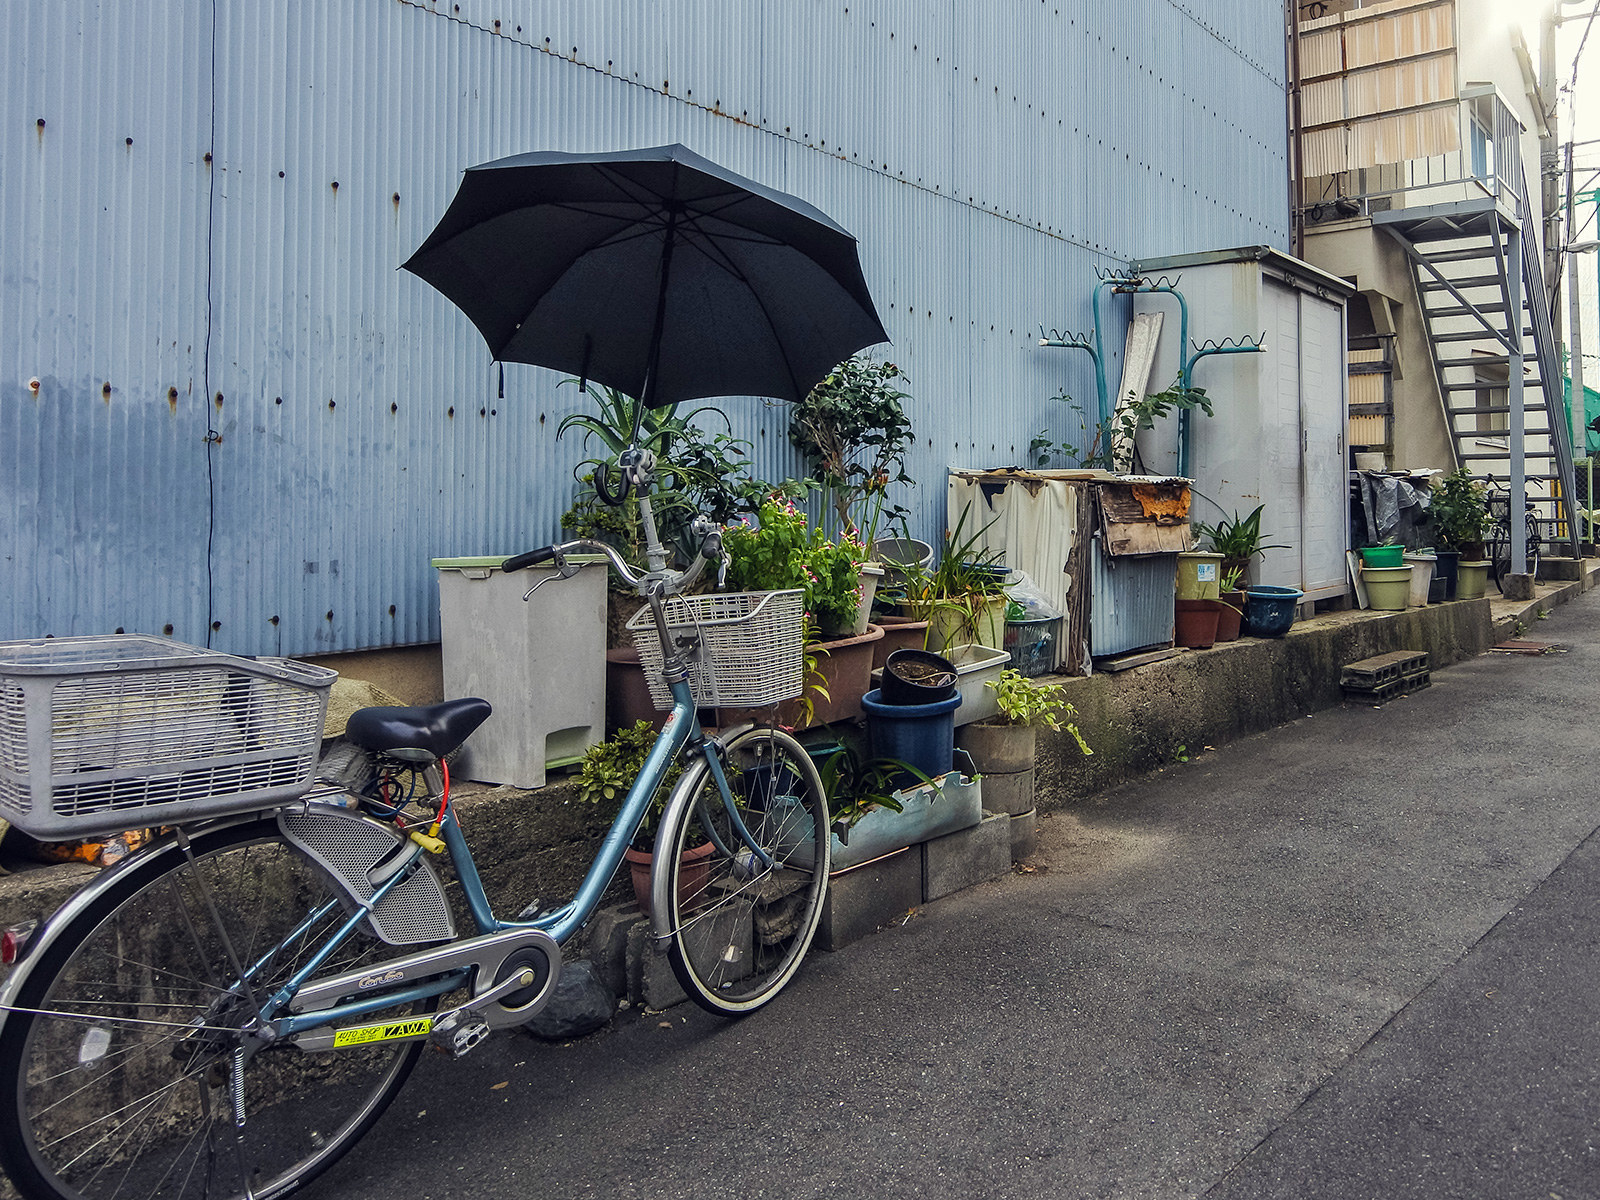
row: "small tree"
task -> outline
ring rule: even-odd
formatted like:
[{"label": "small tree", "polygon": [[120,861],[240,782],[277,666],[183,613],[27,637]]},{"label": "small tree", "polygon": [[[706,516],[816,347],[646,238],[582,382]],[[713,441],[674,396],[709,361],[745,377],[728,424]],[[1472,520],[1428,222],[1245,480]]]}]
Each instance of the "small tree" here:
[{"label": "small tree", "polygon": [[904,469],[904,459],[913,442],[912,430],[901,403],[910,397],[896,383],[906,378],[895,364],[857,355],[842,362],[794,409],[789,432],[790,440],[805,455],[811,476],[827,489],[841,532],[856,536],[869,547],[885,517],[891,522],[904,513],[898,505],[884,508],[888,484],[913,482]]}]

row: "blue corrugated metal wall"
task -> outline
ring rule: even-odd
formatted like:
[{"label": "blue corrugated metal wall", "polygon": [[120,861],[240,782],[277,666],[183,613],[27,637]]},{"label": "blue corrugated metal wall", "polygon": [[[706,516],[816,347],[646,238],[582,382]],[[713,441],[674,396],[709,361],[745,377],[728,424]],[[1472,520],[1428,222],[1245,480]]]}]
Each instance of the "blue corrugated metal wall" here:
[{"label": "blue corrugated metal wall", "polygon": [[[309,653],[431,641],[438,635],[431,556],[515,552],[554,537],[580,447],[553,431],[579,398],[547,371],[508,365],[503,400],[485,347],[467,321],[425,284],[396,270],[441,215],[466,165],[533,148],[588,150],[677,142],[820,206],[860,238],[864,267],[913,390],[917,531],[927,537],[942,521],[944,468],[1020,462],[1035,431],[1077,436],[1055,393],[1093,396],[1086,357],[1035,346],[1040,326],[1087,329],[1094,265],[1243,244],[1287,244],[1281,0],[1135,0],[1090,4],[827,0],[755,5],[720,0],[575,0],[530,4],[372,0],[241,5],[159,0],[139,5],[59,0],[0,6],[0,13],[0,328],[0,559],[5,565],[0,638],[114,630],[162,632],[240,652]],[[783,412],[748,398],[726,406],[766,478],[794,471]]]}]

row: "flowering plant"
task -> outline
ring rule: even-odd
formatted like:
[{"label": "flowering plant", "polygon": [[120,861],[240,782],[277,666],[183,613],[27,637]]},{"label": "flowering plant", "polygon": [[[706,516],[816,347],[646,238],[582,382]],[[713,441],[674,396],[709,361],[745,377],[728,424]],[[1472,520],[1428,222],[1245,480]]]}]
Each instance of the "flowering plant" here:
[{"label": "flowering plant", "polygon": [[746,590],[802,589],[807,619],[827,634],[851,627],[855,619],[860,599],[860,567],[867,557],[865,546],[851,534],[832,542],[821,530],[811,528],[807,515],[789,500],[774,493],[761,502],[756,525],[748,522],[727,528],[723,542],[729,556],[729,578],[734,587]]}]

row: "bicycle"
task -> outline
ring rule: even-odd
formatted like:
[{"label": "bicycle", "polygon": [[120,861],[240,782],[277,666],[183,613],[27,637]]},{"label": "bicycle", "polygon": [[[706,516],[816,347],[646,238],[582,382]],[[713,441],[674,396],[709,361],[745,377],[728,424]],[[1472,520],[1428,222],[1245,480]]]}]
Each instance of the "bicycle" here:
[{"label": "bicycle", "polygon": [[[1490,563],[1490,571],[1498,591],[1504,594],[1504,578],[1513,573],[1510,516],[1510,494],[1495,489],[1491,480],[1486,497],[1486,506],[1491,522],[1485,545]],[[1527,573],[1537,578],[1540,560],[1541,532],[1535,504],[1531,499],[1526,501],[1525,526]]]},{"label": "bicycle", "polygon": [[[523,1023],[545,1006],[561,970],[561,948],[590,918],[674,759],[689,761],[662,809],[652,878],[653,932],[689,997],[716,1013],[742,1016],[770,1002],[797,972],[819,922],[830,866],[829,810],[816,766],[788,732],[758,725],[708,737],[696,717],[696,689],[715,677],[702,651],[719,620],[686,613],[683,593],[721,552],[720,530],[700,519],[700,553],[686,571],[668,571],[649,519],[650,570],[636,573],[607,545],[582,539],[505,560],[505,571],[550,562],[556,579],[576,572],[567,554],[597,551],[645,597],[663,657],[660,678],[672,705],[664,727],[571,902],[505,922],[493,915],[450,797],[448,758],[490,713],[487,702],[467,698],[425,707],[361,709],[346,734],[370,756],[371,780],[354,790],[308,791],[310,777],[244,792],[234,771],[232,793],[169,804],[129,803],[115,780],[100,789],[119,805],[65,820],[80,831],[166,822],[171,832],[93,881],[31,937],[0,995],[0,1165],[29,1200],[285,1196],[327,1168],[375,1125],[430,1042],[461,1056],[494,1030]],[[248,744],[312,693],[311,742],[321,735],[320,669],[283,660],[243,660],[186,647],[168,665],[126,660],[77,682],[103,698],[122,687],[121,709],[155,703],[151,732],[213,747],[232,722]],[[28,661],[71,676],[75,638],[0,647],[27,687]],[[450,860],[472,928],[459,934],[434,863]],[[4,741],[14,681],[0,675],[0,767],[17,743]],[[72,753],[104,756],[91,728]],[[210,766],[175,772],[192,793]],[[245,771],[263,761],[259,745],[240,753]],[[104,783],[86,760],[77,774]],[[56,763],[63,748],[58,701]],[[174,680],[198,672],[213,682]],[[17,805],[0,789],[0,810]]]}]

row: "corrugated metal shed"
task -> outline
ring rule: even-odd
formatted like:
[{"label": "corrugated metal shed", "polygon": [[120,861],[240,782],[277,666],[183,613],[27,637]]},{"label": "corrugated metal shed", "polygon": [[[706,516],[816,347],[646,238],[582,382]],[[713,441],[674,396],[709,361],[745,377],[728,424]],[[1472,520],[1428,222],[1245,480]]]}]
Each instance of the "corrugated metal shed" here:
[{"label": "corrugated metal shed", "polygon": [[[865,269],[913,389],[917,532],[928,537],[944,516],[938,481],[949,464],[1021,462],[1036,430],[1067,436],[1073,412],[1050,397],[1093,395],[1087,363],[1034,345],[1040,327],[1086,328],[1094,266],[1221,245],[1287,243],[1282,7],[1276,0],[1133,0],[1113,6],[931,5],[922,0],[811,0],[781,5],[583,0],[522,4],[404,0],[227,5],[171,0],[132,5],[63,0],[0,6],[0,268],[0,555],[7,567],[0,638],[126,629],[162,633],[241,652],[306,653],[431,641],[439,635],[431,557],[519,551],[554,537],[582,449],[553,431],[580,398],[546,371],[507,366],[504,385],[467,320],[419,280],[396,270],[440,216],[465,166],[532,148],[583,150],[677,142],[818,205],[860,238]],[[765,477],[794,472],[784,414],[748,398],[725,405]]]}]

